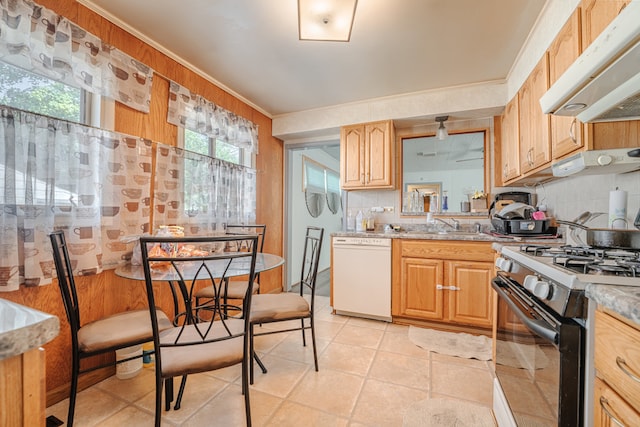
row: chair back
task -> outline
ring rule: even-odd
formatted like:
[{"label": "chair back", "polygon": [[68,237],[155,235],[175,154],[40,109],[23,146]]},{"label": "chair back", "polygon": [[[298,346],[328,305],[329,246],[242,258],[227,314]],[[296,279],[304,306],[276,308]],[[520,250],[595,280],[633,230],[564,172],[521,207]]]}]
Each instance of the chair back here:
[{"label": "chair back", "polygon": [[[251,279],[255,278],[255,272],[258,235],[223,235],[221,236],[173,238],[169,237],[144,237],[140,238],[142,260],[149,307],[156,307],[169,284],[177,287],[183,306],[175,318],[173,330],[163,331],[161,338],[155,311],[150,309],[153,330],[157,369],[162,369],[162,356],[169,348],[205,344],[236,338],[249,333],[249,315],[248,311],[251,306],[251,292],[246,292],[242,304],[228,303],[224,297],[224,283],[230,277],[243,274]],[[204,285],[211,287],[214,295],[213,302],[208,301],[206,307],[212,318],[198,323],[196,312],[204,307],[197,307],[194,293]],[[237,244],[242,241],[250,242],[252,250],[247,252],[217,252],[216,248],[221,244]]]},{"label": "chair back", "polygon": [[77,334],[81,324],[80,319],[80,313],[77,293],[71,264],[64,233],[61,229],[49,235],[53,251],[53,257],[59,286],[67,318],[70,325],[73,348],[77,348]]},{"label": "chair back", "polygon": [[[249,235],[254,234],[258,235],[257,250],[259,253],[263,252],[265,234],[266,232],[266,225],[258,225],[254,224],[250,225],[235,224],[231,224],[226,226],[226,234],[231,235]],[[251,250],[251,248],[247,246],[251,243],[247,241],[243,241],[241,245],[239,245],[238,250]]]},{"label": "chair back", "polygon": [[323,241],[324,228],[309,226],[306,230],[303,258],[300,282],[300,295],[302,296],[307,288],[311,295],[311,307],[313,307],[315,296],[316,283],[319,260]]}]

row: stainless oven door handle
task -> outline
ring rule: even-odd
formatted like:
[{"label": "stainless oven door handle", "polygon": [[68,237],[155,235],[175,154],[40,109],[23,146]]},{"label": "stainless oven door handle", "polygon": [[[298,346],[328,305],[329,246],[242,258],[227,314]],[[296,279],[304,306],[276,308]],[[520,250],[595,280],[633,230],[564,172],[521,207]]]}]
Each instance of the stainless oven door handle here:
[{"label": "stainless oven door handle", "polygon": [[541,338],[555,345],[558,343],[558,332],[553,328],[544,320],[537,320],[529,318],[517,305],[507,293],[503,291],[501,287],[494,282],[492,282],[492,286],[498,294],[507,304],[517,317],[522,321],[524,325]]}]

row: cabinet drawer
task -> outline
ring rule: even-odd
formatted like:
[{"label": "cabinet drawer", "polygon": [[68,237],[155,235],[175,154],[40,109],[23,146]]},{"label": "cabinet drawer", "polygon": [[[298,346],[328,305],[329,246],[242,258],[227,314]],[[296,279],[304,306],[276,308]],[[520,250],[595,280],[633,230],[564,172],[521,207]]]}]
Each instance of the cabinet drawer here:
[{"label": "cabinet drawer", "polygon": [[629,426],[636,426],[640,425],[640,415],[626,402],[605,383],[596,377],[594,388],[594,426],[616,426],[620,425]]},{"label": "cabinet drawer", "polygon": [[430,258],[456,260],[493,262],[494,258],[494,252],[492,251],[490,242],[454,241],[402,240],[401,253],[402,257]]},{"label": "cabinet drawer", "polygon": [[595,322],[595,367],[599,376],[636,410],[640,407],[640,331],[628,325],[601,311],[596,311]]}]

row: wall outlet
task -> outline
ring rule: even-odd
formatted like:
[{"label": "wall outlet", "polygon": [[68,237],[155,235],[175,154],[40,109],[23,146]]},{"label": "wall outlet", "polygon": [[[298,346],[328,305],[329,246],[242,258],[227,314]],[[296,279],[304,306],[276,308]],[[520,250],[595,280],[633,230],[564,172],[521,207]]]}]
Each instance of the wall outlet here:
[{"label": "wall outlet", "polygon": [[385,207],[383,208],[384,212],[393,212],[394,210],[394,208],[392,207]]},{"label": "wall outlet", "polygon": [[380,213],[384,212],[384,208],[382,207],[372,207],[370,210],[375,213]]}]

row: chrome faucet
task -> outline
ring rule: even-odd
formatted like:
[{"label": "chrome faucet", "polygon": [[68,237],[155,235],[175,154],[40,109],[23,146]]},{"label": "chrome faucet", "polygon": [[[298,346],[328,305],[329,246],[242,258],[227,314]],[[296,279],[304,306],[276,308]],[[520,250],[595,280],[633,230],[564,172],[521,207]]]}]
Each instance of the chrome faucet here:
[{"label": "chrome faucet", "polygon": [[453,218],[451,218],[452,224],[449,223],[443,219],[435,217],[434,220],[439,221],[452,229],[456,231],[460,230],[460,226],[459,221]]}]

